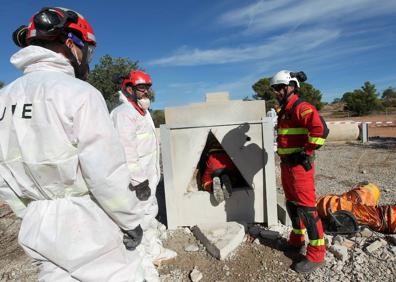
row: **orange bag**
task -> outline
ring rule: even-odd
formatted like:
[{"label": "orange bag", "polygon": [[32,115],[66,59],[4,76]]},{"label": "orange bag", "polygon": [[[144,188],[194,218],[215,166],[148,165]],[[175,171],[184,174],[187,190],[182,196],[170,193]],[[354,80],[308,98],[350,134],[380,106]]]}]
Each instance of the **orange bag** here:
[{"label": "orange bag", "polygon": [[319,198],[317,205],[319,216],[324,219],[328,216],[329,209],[333,213],[339,210],[343,210],[348,211],[354,214],[359,225],[368,225],[373,230],[385,233],[396,233],[396,205],[377,206],[381,195],[379,187],[371,183],[360,185],[352,190],[341,195],[330,195]]}]

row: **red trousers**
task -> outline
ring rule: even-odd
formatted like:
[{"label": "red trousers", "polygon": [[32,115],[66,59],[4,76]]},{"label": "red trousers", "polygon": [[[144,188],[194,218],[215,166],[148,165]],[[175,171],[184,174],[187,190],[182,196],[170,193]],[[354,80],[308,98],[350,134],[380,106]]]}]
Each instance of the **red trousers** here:
[{"label": "red trousers", "polygon": [[323,262],[325,255],[325,244],[322,223],[318,215],[316,208],[316,199],[314,183],[314,165],[312,162],[312,169],[306,172],[302,165],[290,166],[284,163],[281,163],[281,173],[282,185],[285,193],[287,210],[292,222],[293,230],[290,235],[289,244],[295,246],[302,246],[305,241],[305,228],[307,229],[309,244],[307,248],[306,258],[311,261],[316,262]]}]

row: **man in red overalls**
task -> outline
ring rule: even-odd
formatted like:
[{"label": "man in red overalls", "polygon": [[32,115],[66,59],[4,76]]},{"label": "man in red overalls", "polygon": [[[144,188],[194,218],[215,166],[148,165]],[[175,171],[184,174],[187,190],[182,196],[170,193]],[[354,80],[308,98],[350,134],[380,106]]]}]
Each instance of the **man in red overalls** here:
[{"label": "man in red overalls", "polygon": [[211,141],[210,148],[207,153],[207,159],[206,159],[204,172],[201,179],[202,183],[204,189],[209,192],[213,192],[214,197],[217,203],[220,203],[227,199],[231,196],[232,192],[232,179],[239,173],[238,170],[230,158],[221,146],[217,141]]},{"label": "man in red overalls", "polygon": [[295,271],[300,272],[310,272],[324,264],[325,252],[325,246],[322,223],[316,209],[316,199],[314,183],[314,150],[323,145],[328,133],[327,126],[315,107],[309,103],[301,100],[297,94],[301,82],[305,81],[307,76],[302,72],[295,73],[284,70],[275,74],[270,80],[270,84],[282,109],[278,116],[278,136],[277,140],[278,146],[277,152],[281,159],[281,179],[286,198],[286,207],[292,222],[293,229],[287,244],[293,249],[299,250],[304,244],[305,227],[307,231],[309,240],[305,259],[295,265]]}]

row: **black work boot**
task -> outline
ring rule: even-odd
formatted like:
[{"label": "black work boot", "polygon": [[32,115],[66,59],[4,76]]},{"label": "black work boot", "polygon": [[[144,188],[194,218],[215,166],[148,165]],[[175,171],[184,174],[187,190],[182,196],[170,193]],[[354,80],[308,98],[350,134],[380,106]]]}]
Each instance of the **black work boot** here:
[{"label": "black work boot", "polygon": [[232,193],[232,186],[231,181],[228,175],[225,174],[221,176],[222,188],[223,193],[224,195],[224,199],[229,199],[231,197]]},{"label": "black work boot", "polygon": [[326,263],[324,261],[322,262],[313,262],[306,259],[303,259],[303,260],[294,265],[294,270],[299,273],[308,273],[313,271],[321,266],[322,266]]}]

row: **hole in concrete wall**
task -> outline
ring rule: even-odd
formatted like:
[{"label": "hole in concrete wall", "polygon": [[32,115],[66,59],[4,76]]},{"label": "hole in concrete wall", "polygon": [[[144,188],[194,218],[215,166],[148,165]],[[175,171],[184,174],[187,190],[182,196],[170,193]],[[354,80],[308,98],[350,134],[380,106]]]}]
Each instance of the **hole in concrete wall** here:
[{"label": "hole in concrete wall", "polygon": [[227,175],[231,182],[232,190],[243,189],[250,188],[250,187],[242,176],[240,172],[212,132],[209,132],[205,146],[202,152],[201,156],[186,192],[205,191],[212,191],[212,178],[218,176],[221,180],[225,179],[223,175]]}]

